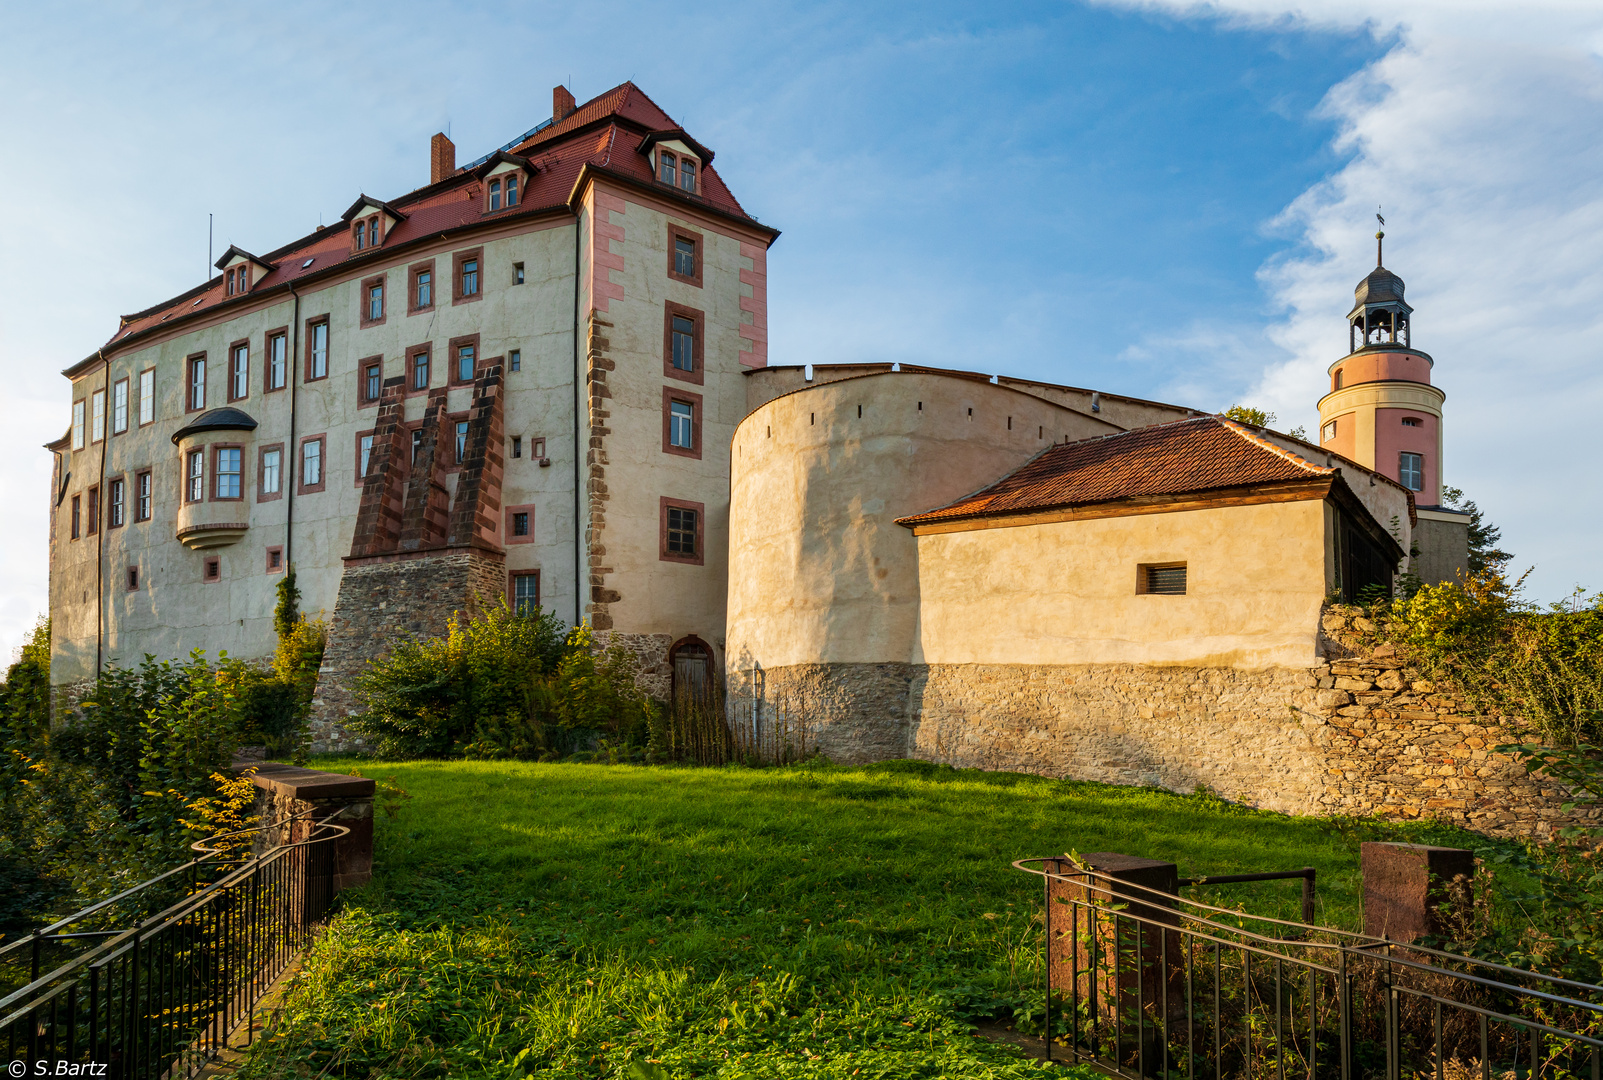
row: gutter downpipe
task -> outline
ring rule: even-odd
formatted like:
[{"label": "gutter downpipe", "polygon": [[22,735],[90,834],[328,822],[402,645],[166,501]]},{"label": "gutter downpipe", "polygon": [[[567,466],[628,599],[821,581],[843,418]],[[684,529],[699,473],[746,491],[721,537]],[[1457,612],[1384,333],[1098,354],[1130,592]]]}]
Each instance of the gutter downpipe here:
[{"label": "gutter downpipe", "polygon": [[299,318],[300,297],[291,281],[288,286],[294,300],[291,328],[290,369],[286,374],[290,387],[290,413],[289,436],[284,465],[281,469],[281,482],[285,485],[286,511],[284,571],[287,576],[292,566],[293,542],[293,512],[295,489],[300,469],[296,441],[296,411],[298,388],[301,377],[299,358],[299,344],[302,334]]},{"label": "gutter downpipe", "polygon": [[575,276],[572,338],[573,342],[575,425],[574,501],[575,521],[575,615],[573,626],[578,627],[582,622],[584,578],[582,572],[583,535],[581,478],[584,441],[581,419],[581,381],[580,325],[582,233],[583,202],[575,213]]},{"label": "gutter downpipe", "polygon": [[[103,362],[103,383],[102,392],[106,403],[104,416],[94,512],[97,525],[97,559],[96,563],[97,581],[97,644],[95,676],[98,681],[102,671],[105,626],[104,613],[105,605],[103,565],[104,561],[104,542],[108,524],[101,512],[101,500],[104,496],[104,480],[107,454],[110,443],[111,408],[109,370],[110,359],[101,348],[97,351]],[[91,414],[90,425],[94,421]]]}]

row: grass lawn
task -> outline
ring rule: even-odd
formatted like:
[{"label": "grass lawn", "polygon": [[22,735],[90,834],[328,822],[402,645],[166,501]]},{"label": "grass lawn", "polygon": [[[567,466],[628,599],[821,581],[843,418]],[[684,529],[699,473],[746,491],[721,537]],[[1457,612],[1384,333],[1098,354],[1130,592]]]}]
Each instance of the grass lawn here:
[{"label": "grass lawn", "polygon": [[[1321,923],[1351,926],[1357,921],[1358,838],[1327,823],[1233,808],[1217,799],[902,762],[858,768],[811,764],[766,770],[475,762],[384,763],[322,758],[316,767],[393,779],[412,796],[392,819],[379,810],[374,884],[343,895],[343,910],[309,956],[276,1037],[264,1043],[246,1073],[258,1077],[808,1077],[1017,1077],[1047,1068],[1012,1048],[973,1037],[973,1019],[1040,1013],[1039,881],[1008,866],[1017,857],[1068,852],[1115,851],[1176,861],[1183,875],[1317,867]],[[1259,913],[1298,917],[1299,881],[1217,888],[1206,895]]]}]

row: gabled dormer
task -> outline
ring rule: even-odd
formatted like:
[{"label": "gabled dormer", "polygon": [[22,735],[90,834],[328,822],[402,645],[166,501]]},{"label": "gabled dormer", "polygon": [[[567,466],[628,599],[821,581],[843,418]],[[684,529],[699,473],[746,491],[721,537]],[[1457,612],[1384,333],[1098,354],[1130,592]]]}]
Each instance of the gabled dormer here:
[{"label": "gabled dormer", "polygon": [[214,265],[223,272],[225,295],[229,297],[245,294],[256,283],[275,267],[269,263],[231,244]]},{"label": "gabled dormer", "polygon": [[483,212],[487,214],[521,206],[526,196],[529,181],[536,171],[536,167],[529,159],[498,150],[473,169],[473,175],[481,181],[483,196]]},{"label": "gabled dormer", "polygon": [[688,194],[702,194],[702,172],[713,160],[713,152],[692,139],[684,130],[678,128],[652,132],[641,143],[640,152],[648,157],[653,177],[659,182]]},{"label": "gabled dormer", "polygon": [[364,194],[342,216],[341,220],[348,223],[351,235],[351,253],[355,254],[371,248],[380,247],[396,225],[405,220],[407,215],[384,202],[369,197]]}]

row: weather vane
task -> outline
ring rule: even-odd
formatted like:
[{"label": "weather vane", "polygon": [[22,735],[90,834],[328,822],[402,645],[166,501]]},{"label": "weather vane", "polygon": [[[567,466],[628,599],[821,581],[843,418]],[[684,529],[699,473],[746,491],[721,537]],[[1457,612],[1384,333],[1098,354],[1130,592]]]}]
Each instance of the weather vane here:
[{"label": "weather vane", "polygon": [[1376,234],[1377,246],[1377,267],[1383,266],[1382,257],[1382,246],[1384,235],[1384,231],[1385,220],[1380,211],[1380,207],[1377,207],[1376,217],[1379,227]]}]

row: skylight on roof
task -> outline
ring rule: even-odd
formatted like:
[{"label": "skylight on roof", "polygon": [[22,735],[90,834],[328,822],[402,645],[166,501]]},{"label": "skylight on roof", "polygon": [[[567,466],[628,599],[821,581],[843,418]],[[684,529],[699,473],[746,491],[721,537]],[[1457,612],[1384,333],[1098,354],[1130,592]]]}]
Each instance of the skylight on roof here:
[{"label": "skylight on roof", "polygon": [[205,299],[204,295],[203,297],[197,299],[191,306],[198,306]]},{"label": "skylight on roof", "polygon": [[315,256],[305,260],[301,265],[301,269],[305,269],[311,266],[315,260]]}]

